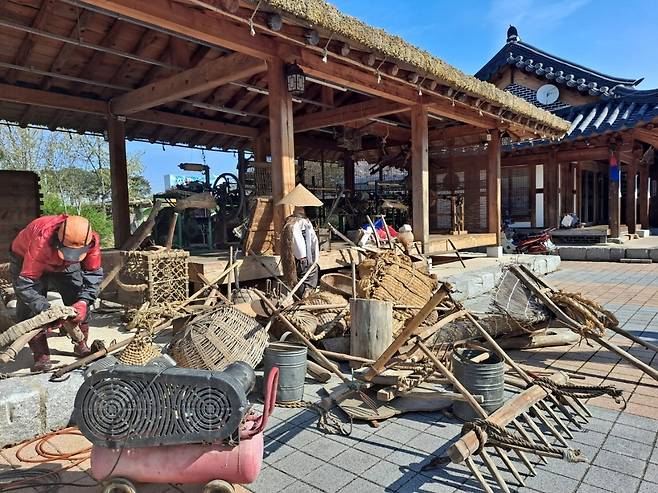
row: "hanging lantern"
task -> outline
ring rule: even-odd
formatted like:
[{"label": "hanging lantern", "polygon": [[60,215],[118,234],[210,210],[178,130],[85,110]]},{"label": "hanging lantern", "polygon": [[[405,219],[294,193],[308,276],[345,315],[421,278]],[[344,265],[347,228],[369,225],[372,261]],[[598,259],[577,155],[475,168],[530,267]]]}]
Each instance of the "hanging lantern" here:
[{"label": "hanging lantern", "polygon": [[510,134],[508,132],[504,131],[505,132],[502,132],[500,136],[501,138],[501,144],[504,146],[508,146],[512,144],[512,138]]},{"label": "hanging lantern", "polygon": [[286,74],[287,86],[288,92],[294,95],[303,95],[305,88],[305,75],[302,69],[295,63],[291,65],[287,65]]}]

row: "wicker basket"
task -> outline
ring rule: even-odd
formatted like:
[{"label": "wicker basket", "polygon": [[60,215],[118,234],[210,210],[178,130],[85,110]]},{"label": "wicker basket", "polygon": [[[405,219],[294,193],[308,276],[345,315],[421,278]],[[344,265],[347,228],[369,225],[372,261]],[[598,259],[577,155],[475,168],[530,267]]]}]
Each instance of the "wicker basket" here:
[{"label": "wicker basket", "polygon": [[171,355],[180,367],[214,370],[220,370],[236,361],[243,361],[254,367],[261,361],[268,339],[267,331],[253,318],[230,306],[223,306],[212,312],[195,318],[186,328],[183,334],[172,343]]},{"label": "wicker basket", "polygon": [[146,332],[135,336],[122,352],[119,358],[120,362],[127,365],[143,366],[153,359],[161,355],[160,351],[152,344],[152,336]]},{"label": "wicker basket", "polygon": [[139,306],[146,302],[152,307],[174,302],[180,302],[186,300],[188,296],[188,266],[189,252],[182,250],[148,250],[144,251],[121,251],[124,261],[124,266],[119,275],[121,282],[126,285],[145,286],[144,290],[133,291],[129,292],[119,291],[118,301],[124,304]]}]

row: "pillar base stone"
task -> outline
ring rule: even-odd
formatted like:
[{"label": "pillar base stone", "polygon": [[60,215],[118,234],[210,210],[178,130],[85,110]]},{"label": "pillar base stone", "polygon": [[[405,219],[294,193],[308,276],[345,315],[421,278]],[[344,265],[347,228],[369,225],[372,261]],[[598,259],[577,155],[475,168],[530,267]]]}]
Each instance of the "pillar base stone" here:
[{"label": "pillar base stone", "polygon": [[499,258],[503,257],[503,250],[502,246],[490,246],[492,247],[487,247],[487,257],[495,258]]}]

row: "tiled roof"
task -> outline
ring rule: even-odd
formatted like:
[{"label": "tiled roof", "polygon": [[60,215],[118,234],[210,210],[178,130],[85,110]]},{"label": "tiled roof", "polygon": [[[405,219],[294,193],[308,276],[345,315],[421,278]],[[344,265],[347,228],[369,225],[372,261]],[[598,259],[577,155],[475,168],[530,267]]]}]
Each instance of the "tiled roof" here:
[{"label": "tiled roof", "polygon": [[508,31],[508,40],[501,50],[474,75],[479,79],[489,81],[506,66],[513,65],[528,72],[532,72],[537,76],[545,78],[555,84],[562,84],[588,94],[605,98],[615,97],[618,87],[632,87],[640,83],[642,79],[630,79],[613,77],[552,55],[526,43],[522,42],[516,33],[516,29]]},{"label": "tiled roof", "polygon": [[617,97],[611,100],[598,102],[559,110],[554,113],[572,123],[571,127],[563,139],[574,139],[580,137],[586,137],[633,128],[642,123],[646,123],[658,118],[658,89],[643,91],[624,88],[618,88],[615,93]]}]

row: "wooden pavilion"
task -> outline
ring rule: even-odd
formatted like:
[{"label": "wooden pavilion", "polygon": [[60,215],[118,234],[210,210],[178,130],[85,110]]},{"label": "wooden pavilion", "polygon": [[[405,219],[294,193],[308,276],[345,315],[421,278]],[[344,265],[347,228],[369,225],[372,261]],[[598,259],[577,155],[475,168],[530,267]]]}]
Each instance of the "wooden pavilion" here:
[{"label": "wooden pavilion", "polygon": [[638,222],[644,230],[658,226],[658,200],[655,200],[658,180],[658,165],[654,151],[658,143],[658,90],[640,90],[635,88],[643,79],[611,76],[560,58],[521,41],[517,29],[510,27],[505,45],[475,76],[571,122],[570,128],[560,140],[538,139],[504,145],[502,159],[502,214],[519,226],[558,227],[563,214],[575,212],[587,225],[604,225],[611,237],[620,237],[622,222],[630,234],[636,233]]},{"label": "wooden pavilion", "polygon": [[[110,146],[113,214],[116,244],[121,244],[129,234],[129,223],[125,139],[215,149],[252,151],[257,161],[271,163],[272,196],[275,202],[294,186],[296,157],[344,162],[345,188],[354,189],[354,160],[365,159],[372,162],[397,149],[409,149],[414,233],[428,253],[447,249],[445,237],[430,235],[445,219],[435,195],[444,190],[460,190],[466,203],[466,235],[459,235],[458,247],[499,245],[501,133],[517,139],[557,138],[570,128],[564,120],[486,82],[467,75],[401,39],[343,14],[322,0],[148,0],[3,0],[0,5],[0,119],[23,126],[34,125],[106,134]],[[304,94],[289,92],[286,82],[294,67],[302,69],[305,79]],[[357,130],[359,147],[347,149],[341,143],[340,135]],[[275,207],[275,231],[279,231],[288,209]]]}]

